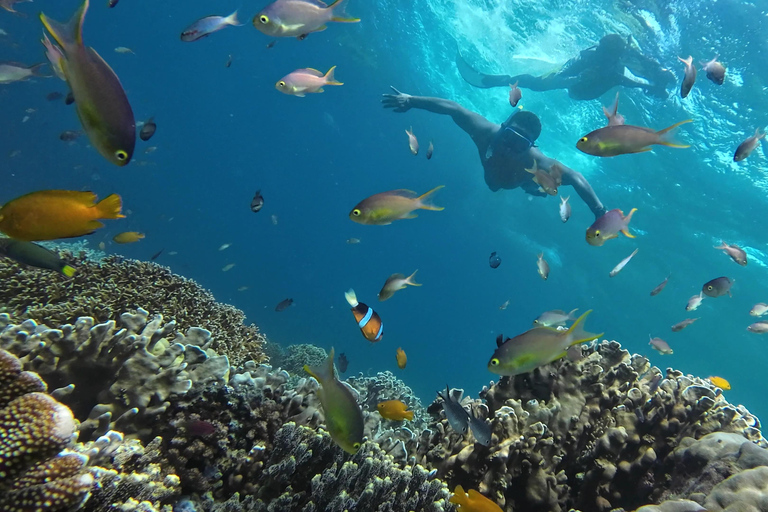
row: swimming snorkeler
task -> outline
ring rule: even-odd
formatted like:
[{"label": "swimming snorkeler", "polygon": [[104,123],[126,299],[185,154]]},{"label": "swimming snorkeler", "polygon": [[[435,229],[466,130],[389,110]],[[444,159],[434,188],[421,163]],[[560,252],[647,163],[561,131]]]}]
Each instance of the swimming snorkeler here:
[{"label": "swimming snorkeler", "polygon": [[567,89],[570,97],[577,100],[589,100],[597,98],[615,86],[642,88],[649,94],[663,98],[668,97],[667,86],[676,83],[676,78],[671,71],[661,66],[659,62],[641,53],[629,36],[626,41],[619,34],[610,34],[603,37],[598,44],[581,51],[578,57],[572,58],[556,71],[540,76],[524,74],[514,76],[504,75],[486,75],[472,68],[458,52],[456,58],[457,67],[463,79],[470,84],[478,88],[508,87],[518,81],[518,87],[538,91],[545,91],[557,89]]},{"label": "swimming snorkeler", "polygon": [[562,173],[562,184],[572,186],[597,218],[604,214],[606,210],[585,178],[579,173],[546,156],[536,147],[535,142],[541,132],[541,124],[539,119],[534,113],[517,109],[500,125],[491,122],[482,116],[463,107],[455,102],[439,98],[414,96],[402,93],[393,87],[394,94],[384,94],[382,101],[384,108],[390,108],[397,112],[405,112],[412,108],[420,109],[439,114],[450,115],[456,124],[470,135],[477,147],[483,168],[486,183],[491,190],[523,188],[526,193],[546,197],[547,194],[540,189],[526,169],[533,169],[535,163],[538,168],[549,172],[554,164],[558,164]]}]

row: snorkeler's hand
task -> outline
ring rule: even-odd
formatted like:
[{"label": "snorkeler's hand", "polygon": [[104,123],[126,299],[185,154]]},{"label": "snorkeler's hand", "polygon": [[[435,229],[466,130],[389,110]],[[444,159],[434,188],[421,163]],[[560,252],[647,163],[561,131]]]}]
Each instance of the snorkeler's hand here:
[{"label": "snorkeler's hand", "polygon": [[396,112],[407,112],[411,107],[410,103],[411,95],[402,93],[394,87],[390,86],[395,93],[396,94],[383,94],[382,103],[385,108],[391,108]]}]

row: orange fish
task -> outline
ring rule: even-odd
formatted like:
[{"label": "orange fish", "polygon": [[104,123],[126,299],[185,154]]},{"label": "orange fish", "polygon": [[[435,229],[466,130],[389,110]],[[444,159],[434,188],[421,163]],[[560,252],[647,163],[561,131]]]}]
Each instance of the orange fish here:
[{"label": "orange fish", "polygon": [[378,411],[383,418],[396,421],[407,420],[412,421],[414,412],[410,410],[406,410],[408,406],[400,400],[387,400],[389,401],[380,402],[377,406]]},{"label": "orange fish", "polygon": [[711,383],[720,388],[724,390],[730,390],[731,388],[730,382],[721,377],[711,376],[707,378]]},{"label": "orange fish", "polygon": [[448,502],[456,504],[458,512],[503,512],[501,508],[495,503],[478,492],[474,489],[470,489],[467,495],[461,485],[457,485],[453,495]]},{"label": "orange fish", "polygon": [[60,190],[44,190],[30,193],[12,200],[0,208],[0,230],[12,238],[28,241],[50,240],[64,238],[77,237],[92,233],[104,225],[96,219],[110,219],[125,218],[121,213],[121,197],[115,193],[96,203],[97,196],[92,192],[87,192]]},{"label": "orange fish", "polygon": [[398,366],[401,369],[405,369],[407,362],[407,358],[406,353],[401,349],[403,348],[398,347],[396,354],[396,358]]},{"label": "orange fish", "polygon": [[145,238],[145,235],[143,233],[135,232],[122,232],[112,238],[116,243],[123,244],[136,242],[141,239]]},{"label": "orange fish", "polygon": [[377,313],[371,308],[365,304],[357,302],[355,291],[351,288],[345,295],[346,299],[352,308],[353,315],[361,331],[365,338],[372,342],[380,341],[383,335],[383,322]]}]

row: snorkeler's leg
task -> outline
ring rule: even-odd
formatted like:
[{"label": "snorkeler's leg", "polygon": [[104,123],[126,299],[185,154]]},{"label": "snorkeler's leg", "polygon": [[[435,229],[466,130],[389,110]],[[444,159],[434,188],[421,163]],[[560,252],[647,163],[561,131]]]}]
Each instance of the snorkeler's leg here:
[{"label": "snorkeler's leg", "polygon": [[563,170],[562,183],[573,187],[579,196],[590,209],[597,218],[605,214],[606,210],[594,191],[582,174],[567,167],[561,165]]},{"label": "snorkeler's leg", "polygon": [[473,86],[481,88],[503,87],[507,87],[514,82],[514,78],[507,75],[490,75],[482,73],[473,68],[463,57],[457,50],[456,57],[456,63],[459,73],[466,82]]}]

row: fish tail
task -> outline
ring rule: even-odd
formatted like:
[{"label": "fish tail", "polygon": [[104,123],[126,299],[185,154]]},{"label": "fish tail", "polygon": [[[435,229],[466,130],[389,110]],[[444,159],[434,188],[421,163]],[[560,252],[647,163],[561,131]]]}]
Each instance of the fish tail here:
[{"label": "fish tail", "polygon": [[583,328],[586,318],[593,310],[588,310],[580,316],[566,332],[565,336],[568,341],[568,346],[571,346],[594,340],[603,335],[605,333],[596,334],[585,331]]},{"label": "fish tail", "polygon": [[678,60],[681,62],[686,64],[687,65],[691,66],[692,64],[693,59],[692,56],[690,56],[686,59],[684,59],[678,56]]},{"label": "fish tail", "polygon": [[568,315],[569,319],[573,320],[577,318],[574,317],[574,315],[578,310],[580,308],[574,308],[573,310],[568,313]]},{"label": "fish tail", "polygon": [[324,77],[326,85],[343,85],[343,83],[336,80],[334,76],[334,72],[336,68],[336,66],[332,66],[325,75]]},{"label": "fish tail", "polygon": [[75,274],[76,270],[75,268],[68,265],[64,265],[61,270],[61,273],[67,277],[71,277]]},{"label": "fish tail", "polygon": [[44,77],[48,78],[52,76],[50,75],[45,74],[41,72],[40,73],[40,68],[48,63],[43,62],[42,63],[38,63],[30,67],[30,70],[33,76],[40,77]]},{"label": "fish tail", "polygon": [[40,18],[44,26],[48,30],[59,45],[66,51],[68,47],[83,45],[82,36],[82,29],[86,12],[89,6],[89,0],[85,0],[81,6],[67,23],[62,23],[49,18],[45,14],[41,13]]},{"label": "fish tail", "polygon": [[332,347],[325,361],[318,365],[310,367],[309,365],[304,365],[304,370],[317,380],[319,383],[323,384],[332,380],[335,378],[334,359],[335,355],[334,348]]},{"label": "fish tail", "polygon": [[668,138],[673,130],[682,125],[693,121],[692,119],[688,119],[674,124],[662,130],[655,132],[658,137],[658,144],[670,147],[679,148],[687,148],[691,146],[689,145],[681,144],[673,140],[668,139]]},{"label": "fish tail", "polygon": [[440,211],[445,208],[437,206],[425,201],[429,200],[431,195],[440,189],[445,187],[443,185],[439,185],[422,195],[417,198],[417,202],[418,208],[427,210]]},{"label": "fish tail", "polygon": [[418,271],[418,269],[417,269],[405,280],[405,284],[413,286],[422,286],[422,284],[414,282],[413,280],[415,276]]},{"label": "fish tail", "polygon": [[361,21],[359,18],[350,17],[344,12],[346,0],[336,0],[329,5],[328,4],[328,9],[331,9],[332,14],[331,21],[340,22],[353,23]]},{"label": "fish tail", "polygon": [[721,241],[721,245],[719,246],[714,246],[715,249],[727,249],[727,245],[722,239]]},{"label": "fish tail", "polygon": [[412,421],[414,416],[414,412],[409,410],[410,411],[405,411],[403,415],[406,420]]},{"label": "fish tail", "polygon": [[763,139],[766,137],[766,133],[765,131],[761,132],[760,129],[760,127],[757,127],[755,131],[755,136],[757,140]]},{"label": "fish tail", "polygon": [[228,16],[226,17],[224,21],[229,25],[236,26],[242,26],[243,24],[237,19],[238,10],[236,10]]},{"label": "fish tail", "polygon": [[454,491],[453,495],[449,500],[450,503],[456,504],[461,506],[465,506],[469,507],[470,505],[467,495],[461,485],[457,485]]},{"label": "fish tail", "polygon": [[355,292],[353,289],[349,289],[346,293],[345,291],[345,297],[347,301],[350,305],[352,308],[356,307],[359,303],[357,300]]},{"label": "fish tail", "polygon": [[625,223],[625,227],[619,231],[627,237],[631,238],[635,238],[635,236],[629,232],[628,226],[634,213],[637,211],[637,208],[632,208],[628,215],[624,218]]},{"label": "fish tail", "polygon": [[118,194],[112,194],[95,205],[96,210],[99,212],[98,218],[111,219],[124,218],[125,216],[121,214],[122,203],[121,198]]}]

